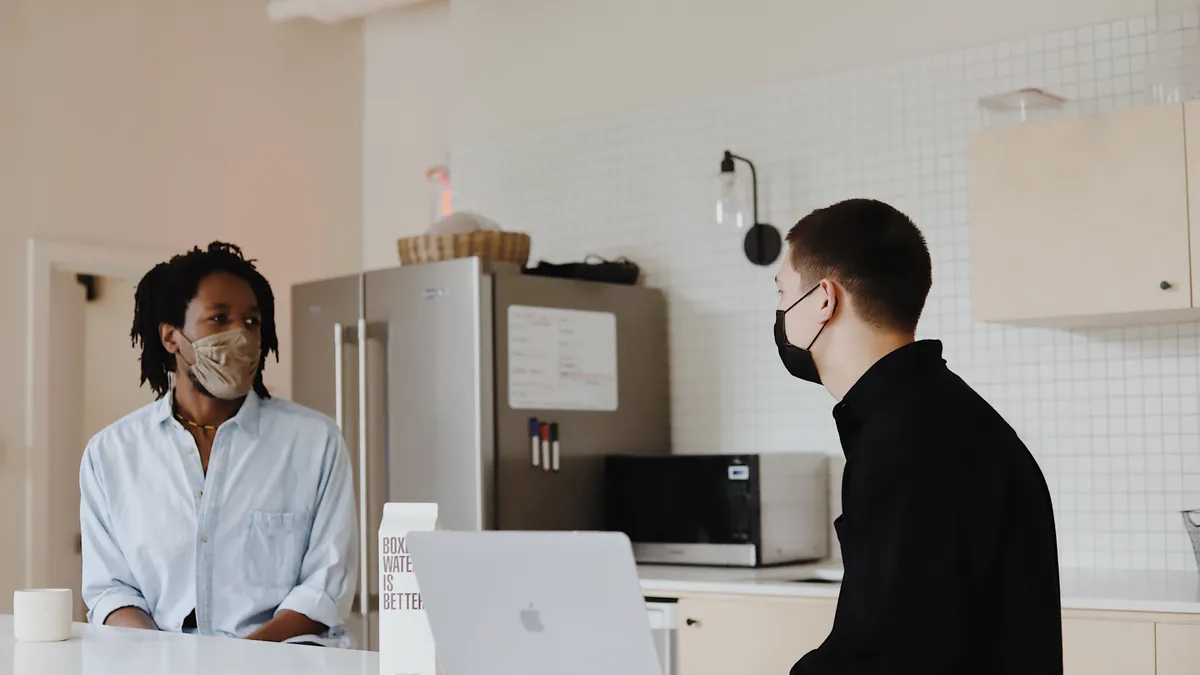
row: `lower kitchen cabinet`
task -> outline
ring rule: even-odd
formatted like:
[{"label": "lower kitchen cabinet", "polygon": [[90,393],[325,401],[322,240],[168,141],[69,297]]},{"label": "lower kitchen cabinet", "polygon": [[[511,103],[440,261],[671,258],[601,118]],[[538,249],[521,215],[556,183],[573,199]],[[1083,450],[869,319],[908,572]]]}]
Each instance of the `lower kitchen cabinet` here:
[{"label": "lower kitchen cabinet", "polygon": [[1157,675],[1195,675],[1200,672],[1200,625],[1158,623],[1156,627],[1157,667]]},{"label": "lower kitchen cabinet", "polygon": [[[680,625],[678,641],[678,675],[786,674],[796,661],[823,642],[832,627],[837,600],[824,598],[717,595],[696,594],[679,596]],[[1065,610],[1063,624],[1064,675],[1200,675],[1200,615]]]},{"label": "lower kitchen cabinet", "polygon": [[679,638],[679,675],[729,675],[739,673],[787,673],[799,658],[822,643],[832,627],[836,600],[814,598],[726,597],[680,598],[679,607],[682,621]]},{"label": "lower kitchen cabinet", "polygon": [[1064,675],[1155,675],[1155,624],[1150,622],[1133,622],[1092,619],[1063,619]]}]

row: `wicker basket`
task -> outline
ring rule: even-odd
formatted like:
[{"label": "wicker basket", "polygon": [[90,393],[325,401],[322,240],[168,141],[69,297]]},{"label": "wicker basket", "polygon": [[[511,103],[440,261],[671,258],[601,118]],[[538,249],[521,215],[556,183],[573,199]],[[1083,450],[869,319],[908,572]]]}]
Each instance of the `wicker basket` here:
[{"label": "wicker basket", "polygon": [[443,235],[422,235],[398,240],[399,259],[405,265],[439,261],[467,257],[478,257],[487,261],[510,262],[524,267],[528,260],[531,242],[530,236],[524,233],[493,230],[480,230],[475,232]]}]

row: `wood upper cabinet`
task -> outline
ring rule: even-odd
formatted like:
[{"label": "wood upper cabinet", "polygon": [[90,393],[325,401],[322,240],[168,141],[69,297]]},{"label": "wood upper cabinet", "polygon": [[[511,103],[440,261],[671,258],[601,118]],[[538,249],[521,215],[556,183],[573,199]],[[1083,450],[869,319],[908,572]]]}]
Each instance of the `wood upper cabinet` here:
[{"label": "wood upper cabinet", "polygon": [[1194,306],[1200,307],[1200,272],[1200,242],[1200,102],[1189,102],[1184,105],[1186,166],[1188,179],[1189,221],[1195,225],[1191,228],[1190,251],[1193,268],[1191,293]]},{"label": "wood upper cabinet", "polygon": [[1193,309],[1192,241],[1190,236],[1188,164],[1195,163],[1192,207],[1200,219],[1200,110],[1189,104],[1186,115],[1193,136],[1185,136],[1185,110],[1183,104],[1118,111],[1110,114],[983,130],[973,136],[971,153],[973,204],[972,254],[974,315],[977,320],[1050,325],[1121,323],[1124,316],[1155,312],[1173,316]]},{"label": "wood upper cabinet", "polygon": [[836,600],[811,598],[732,597],[728,598],[681,598],[679,607],[684,624],[680,629],[678,644],[679,649],[680,675],[722,675],[770,673],[786,674],[800,658],[823,642],[833,625]]}]

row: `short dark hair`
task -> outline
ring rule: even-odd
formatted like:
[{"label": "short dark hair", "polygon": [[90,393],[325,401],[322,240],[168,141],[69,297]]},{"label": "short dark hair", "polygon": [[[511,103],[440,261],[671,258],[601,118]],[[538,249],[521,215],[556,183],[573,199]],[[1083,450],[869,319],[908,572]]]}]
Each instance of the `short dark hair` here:
[{"label": "short dark hair", "polygon": [[216,241],[203,250],[198,247],[157,265],[145,275],[137,285],[131,339],[133,346],[141,348],[141,384],[148,384],[160,399],[169,389],[169,376],[176,368],[175,358],[163,346],[160,335],[160,325],[164,323],[181,329],[184,324],[187,306],[196,297],[201,280],[213,273],[226,272],[247,281],[255,295],[261,315],[261,359],[253,390],[263,399],[271,397],[261,378],[268,354],[274,353],[278,362],[278,339],[275,322],[275,301],[270,285],[254,265],[255,260],[245,258],[239,246]]},{"label": "short dark hair", "polygon": [[812,212],[793,226],[786,238],[790,246],[790,262],[807,284],[829,279],[839,283],[853,296],[856,309],[863,320],[875,326],[908,332],[915,331],[932,283],[930,255],[924,237],[909,217],[886,203],[869,199],[851,199]]}]

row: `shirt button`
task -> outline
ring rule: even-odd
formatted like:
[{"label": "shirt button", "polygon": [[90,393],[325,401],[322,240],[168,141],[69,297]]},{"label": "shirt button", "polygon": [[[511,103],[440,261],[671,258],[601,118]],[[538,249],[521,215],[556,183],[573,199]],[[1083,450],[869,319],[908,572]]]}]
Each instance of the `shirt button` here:
[{"label": "shirt button", "polygon": [[204,492],[200,491],[198,492],[197,493],[197,498],[201,498]]},{"label": "shirt button", "polygon": [[203,536],[201,539],[202,543],[207,543],[208,539],[207,536]]}]

